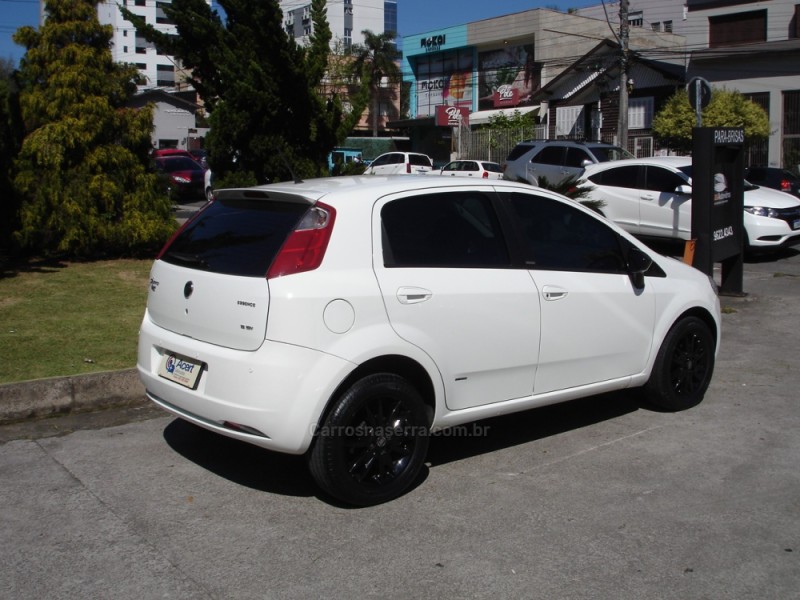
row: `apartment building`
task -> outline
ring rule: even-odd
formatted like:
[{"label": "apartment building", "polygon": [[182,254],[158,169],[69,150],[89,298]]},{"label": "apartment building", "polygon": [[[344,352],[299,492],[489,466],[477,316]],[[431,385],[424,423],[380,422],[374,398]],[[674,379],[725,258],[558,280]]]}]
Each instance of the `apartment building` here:
[{"label": "apartment building", "polygon": [[[160,54],[154,46],[138,33],[132,23],[124,19],[117,4],[122,4],[133,13],[144,18],[148,24],[152,25],[161,32],[172,35],[177,35],[176,27],[167,17],[163,8],[170,4],[172,0],[123,0],[119,2],[108,0],[97,4],[98,18],[101,24],[113,26],[113,33],[111,50],[113,61],[135,64],[144,78],[144,83],[140,86],[140,90],[157,88],[176,89],[186,89],[185,74],[179,61],[173,57]],[[210,7],[211,0],[205,0]]]},{"label": "apartment building", "polygon": [[[333,37],[331,43],[333,47],[347,48],[354,44],[363,44],[364,40],[362,30],[369,30],[377,34],[388,31],[397,32],[397,0],[338,0],[327,2],[327,18]],[[307,0],[280,0],[279,4],[284,16],[284,27],[287,34],[303,44],[313,32],[313,23],[311,17],[311,2]]]}]

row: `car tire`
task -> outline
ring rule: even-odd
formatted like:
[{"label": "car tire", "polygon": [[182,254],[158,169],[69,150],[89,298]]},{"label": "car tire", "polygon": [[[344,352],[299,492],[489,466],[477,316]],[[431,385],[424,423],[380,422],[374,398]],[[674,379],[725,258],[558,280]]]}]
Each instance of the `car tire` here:
[{"label": "car tire", "polygon": [[714,368],[715,352],[715,342],[713,334],[706,323],[697,317],[685,317],[674,324],[665,338],[660,348],[649,380],[645,386],[645,391],[648,401],[660,408],[671,411],[678,411],[690,408],[700,403],[710,383]]},{"label": "car tire", "polygon": [[357,506],[367,506],[389,501],[403,494],[415,481],[423,467],[429,443],[429,412],[417,390],[404,378],[390,373],[378,373],[360,379],[340,396],[329,411],[321,427],[315,434],[315,439],[308,456],[309,469],[318,486],[338,500]]}]

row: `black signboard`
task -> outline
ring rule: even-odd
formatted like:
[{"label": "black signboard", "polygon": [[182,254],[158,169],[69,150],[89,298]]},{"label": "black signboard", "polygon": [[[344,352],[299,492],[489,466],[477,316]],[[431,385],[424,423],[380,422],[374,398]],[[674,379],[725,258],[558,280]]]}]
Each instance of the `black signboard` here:
[{"label": "black signboard", "polygon": [[744,131],[740,128],[720,128],[702,127],[693,129],[692,206],[692,237],[695,241],[694,266],[709,275],[713,275],[713,265],[717,262],[722,262],[722,279],[719,293],[735,295],[742,293],[744,227],[743,221],[744,167]]}]

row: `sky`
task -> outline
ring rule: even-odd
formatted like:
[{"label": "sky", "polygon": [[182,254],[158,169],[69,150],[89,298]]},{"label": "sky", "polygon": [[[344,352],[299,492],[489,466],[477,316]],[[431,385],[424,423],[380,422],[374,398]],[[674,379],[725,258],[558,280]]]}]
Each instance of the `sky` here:
[{"label": "sky", "polygon": [[[561,10],[598,4],[601,0],[398,0],[398,37],[415,34],[536,8],[557,8]],[[39,0],[0,0],[0,58],[11,59],[16,65],[24,52],[23,48],[13,43],[10,36],[20,27],[26,25],[38,27],[39,21]],[[358,6],[358,0],[353,0],[354,6]]]}]

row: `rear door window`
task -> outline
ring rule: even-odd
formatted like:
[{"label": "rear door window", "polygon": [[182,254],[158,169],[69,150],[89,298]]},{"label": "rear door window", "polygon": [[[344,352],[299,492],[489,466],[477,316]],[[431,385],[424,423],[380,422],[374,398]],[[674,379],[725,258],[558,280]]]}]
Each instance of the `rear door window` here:
[{"label": "rear door window", "polygon": [[255,277],[265,277],[271,263],[287,237],[311,205],[304,202],[291,202],[251,198],[219,199],[207,206],[173,241],[161,256],[161,261],[209,272],[231,275]]},{"label": "rear door window", "polygon": [[486,195],[478,192],[454,192],[450,193],[429,194],[395,200],[386,204],[381,211],[384,241],[384,266],[389,267],[504,267],[510,264],[508,252],[493,205]]}]

